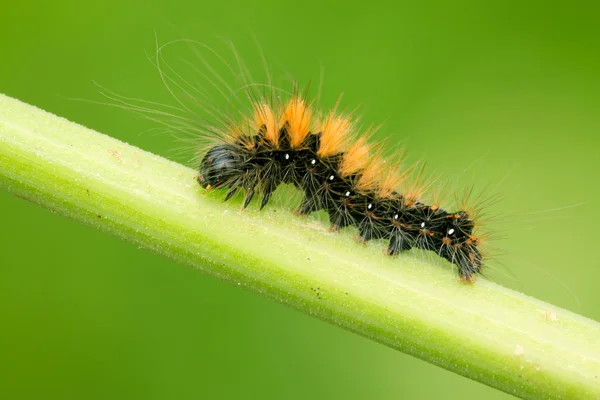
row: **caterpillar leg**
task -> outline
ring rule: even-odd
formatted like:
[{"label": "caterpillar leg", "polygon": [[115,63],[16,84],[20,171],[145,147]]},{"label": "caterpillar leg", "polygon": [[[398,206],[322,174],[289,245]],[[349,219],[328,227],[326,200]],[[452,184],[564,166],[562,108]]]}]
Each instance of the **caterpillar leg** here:
[{"label": "caterpillar leg", "polygon": [[224,200],[224,202],[226,202],[230,199],[235,195],[238,189],[235,187],[229,190]]},{"label": "caterpillar leg", "polygon": [[364,246],[366,246],[367,243],[369,239],[364,238],[362,235],[355,235],[354,238],[355,241],[360,244]]},{"label": "caterpillar leg", "polygon": [[364,244],[375,237],[374,230],[374,228],[368,223],[364,224],[360,224],[358,228],[360,233],[356,238],[356,239],[359,243]]},{"label": "caterpillar leg", "polygon": [[478,249],[472,245],[465,245],[464,243],[459,246],[446,246],[440,254],[441,256],[445,258],[457,267],[460,277],[461,282],[466,283],[473,283],[476,275],[480,273],[482,264],[481,255]]},{"label": "caterpillar leg", "polygon": [[265,207],[271,197],[271,196],[273,192],[271,191],[269,191],[265,193],[261,202],[260,209],[261,210]]},{"label": "caterpillar leg", "polygon": [[358,224],[358,228],[360,233],[359,242],[363,243],[369,241],[373,239],[378,239],[386,237],[389,235],[385,226],[381,222],[381,220],[376,217],[374,218],[365,218]]},{"label": "caterpillar leg", "polygon": [[481,263],[472,261],[472,260],[467,258],[462,260],[458,263],[458,267],[460,275],[461,282],[466,283],[470,283],[468,284],[474,283],[476,275],[480,273],[481,267]]},{"label": "caterpillar leg", "polygon": [[387,255],[388,254],[392,256],[396,255],[401,252],[411,249],[413,246],[414,241],[410,237],[409,235],[401,231],[397,231],[392,233],[387,251]]},{"label": "caterpillar leg", "polygon": [[355,222],[352,217],[347,210],[343,209],[328,210],[331,225],[330,227],[330,231],[335,232],[339,231],[340,229],[351,225],[355,225]]},{"label": "caterpillar leg", "polygon": [[310,198],[306,196],[304,196],[302,200],[300,205],[296,211],[295,209],[295,213],[300,216],[305,216],[311,213],[312,212],[318,211],[320,208],[317,204],[313,198]]},{"label": "caterpillar leg", "polygon": [[250,189],[247,194],[244,201],[243,207],[244,209],[248,206],[254,195],[254,189]]}]

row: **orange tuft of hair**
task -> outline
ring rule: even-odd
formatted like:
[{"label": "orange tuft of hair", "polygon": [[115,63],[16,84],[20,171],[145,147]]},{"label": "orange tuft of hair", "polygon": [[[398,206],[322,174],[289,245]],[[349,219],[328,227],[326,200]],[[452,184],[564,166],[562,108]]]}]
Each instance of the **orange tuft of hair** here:
[{"label": "orange tuft of hair", "polygon": [[415,176],[412,182],[406,184],[402,195],[404,204],[410,207],[414,206],[422,197],[427,191],[429,187],[433,182],[432,181],[426,182],[424,171],[424,166],[422,163],[419,167],[417,163],[415,166],[411,168],[417,171]]},{"label": "orange tuft of hair", "polygon": [[365,168],[369,161],[369,153],[372,147],[368,145],[365,138],[361,137],[352,145],[344,155],[340,165],[339,170],[342,176],[350,176]]},{"label": "orange tuft of hair", "polygon": [[429,190],[430,206],[431,209],[435,210],[446,207],[449,203],[448,199],[448,195],[451,191],[449,188],[449,183],[442,181],[441,173],[436,176],[432,176],[430,179],[431,185],[431,190]]},{"label": "orange tuft of hair", "polygon": [[391,198],[398,195],[398,192],[402,192],[400,185],[406,182],[408,177],[413,173],[414,166],[405,167],[405,156],[403,151],[401,151],[391,159],[383,159],[380,155],[381,161],[381,174],[376,188],[375,188],[377,197],[382,198]]},{"label": "orange tuft of hair", "polygon": [[347,147],[348,136],[352,127],[352,123],[350,119],[335,114],[335,112],[331,112],[322,123],[319,131],[321,132],[319,149],[318,149],[317,154],[321,157],[328,157],[343,152]]},{"label": "orange tuft of hair", "polygon": [[400,165],[392,164],[386,168],[383,172],[382,177],[379,182],[377,189],[377,196],[380,198],[390,198],[394,196],[394,193],[398,191],[398,188],[402,182],[404,182],[411,171],[406,169],[403,173],[398,173]]},{"label": "orange tuft of hair", "polygon": [[259,129],[263,134],[264,140],[270,143],[273,147],[278,148],[279,146],[279,132],[273,111],[269,105],[265,104],[256,104],[254,110],[254,119]]},{"label": "orange tuft of hair", "polygon": [[312,112],[309,106],[300,98],[295,96],[289,102],[283,114],[284,123],[288,123],[288,134],[290,138],[290,144],[291,148],[295,149],[300,147],[310,132],[310,124],[312,116]]},{"label": "orange tuft of hair", "polygon": [[380,186],[383,176],[386,171],[385,162],[381,155],[377,154],[371,157],[365,168],[364,168],[360,177],[356,183],[356,188],[360,191],[367,191],[376,190]]},{"label": "orange tuft of hair", "polygon": [[356,143],[353,147],[357,147],[362,150],[360,154],[362,158],[360,163],[357,162],[362,170],[359,178],[355,184],[358,191],[376,191],[380,186],[389,171],[387,161],[383,156],[384,143],[380,142],[374,145],[367,145],[366,142],[376,131],[379,127],[370,127]]}]

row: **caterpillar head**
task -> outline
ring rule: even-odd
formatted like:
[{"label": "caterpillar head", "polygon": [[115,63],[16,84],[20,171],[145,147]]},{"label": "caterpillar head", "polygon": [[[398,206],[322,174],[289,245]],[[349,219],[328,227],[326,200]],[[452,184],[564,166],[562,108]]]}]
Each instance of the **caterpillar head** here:
[{"label": "caterpillar head", "polygon": [[218,188],[239,177],[243,170],[241,167],[243,162],[239,149],[231,145],[225,144],[213,147],[206,153],[201,162],[199,168],[199,174],[197,178],[199,184],[204,188]]}]

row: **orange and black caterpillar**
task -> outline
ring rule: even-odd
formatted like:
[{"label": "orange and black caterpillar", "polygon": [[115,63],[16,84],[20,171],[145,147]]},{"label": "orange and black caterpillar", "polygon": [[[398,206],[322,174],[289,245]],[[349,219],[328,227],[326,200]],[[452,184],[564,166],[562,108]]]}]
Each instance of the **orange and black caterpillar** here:
[{"label": "orange and black caterpillar", "polygon": [[[254,197],[260,197],[261,210],[269,201],[272,194],[281,183],[293,184],[303,192],[303,199],[296,213],[303,215],[320,210],[328,212],[333,231],[348,226],[356,226],[360,233],[359,239],[362,243],[372,239],[389,239],[387,254],[394,255],[413,248],[433,251],[457,266],[462,281],[472,282],[476,274],[480,273],[483,264],[479,237],[474,235],[475,218],[468,210],[449,212],[436,205],[428,205],[420,199],[420,190],[401,193],[397,187],[404,176],[395,171],[380,157],[373,154],[374,150],[363,138],[353,140],[354,121],[349,117],[333,111],[324,116],[316,115],[311,106],[300,96],[294,94],[289,102],[276,108],[262,101],[253,101],[254,116],[239,124],[228,122],[226,127],[218,129],[224,138],[223,142],[213,146],[202,157],[199,167],[198,183],[205,188],[229,188],[225,201],[241,189],[246,193],[243,206],[247,207]],[[241,125],[250,127],[250,133],[244,131]]]}]

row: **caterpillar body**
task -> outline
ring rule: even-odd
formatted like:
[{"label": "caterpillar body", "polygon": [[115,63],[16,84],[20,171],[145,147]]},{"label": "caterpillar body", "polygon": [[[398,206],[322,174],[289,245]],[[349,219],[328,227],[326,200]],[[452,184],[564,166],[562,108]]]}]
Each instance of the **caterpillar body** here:
[{"label": "caterpillar body", "polygon": [[222,140],[200,155],[198,182],[204,188],[227,188],[226,201],[241,190],[245,192],[244,208],[248,206],[253,198],[260,198],[260,210],[268,204],[275,189],[282,183],[292,184],[303,193],[303,198],[296,212],[302,216],[322,209],[328,213],[332,231],[352,225],[358,229],[360,243],[375,239],[387,239],[387,254],[394,255],[413,248],[433,251],[456,266],[462,281],[472,283],[484,264],[480,236],[475,235],[476,221],[475,213],[464,209],[453,212],[445,210],[438,204],[428,203],[420,198],[424,191],[415,187],[403,191],[400,186],[407,178],[407,171],[399,171],[382,157],[375,146],[368,143],[365,135],[357,135],[356,121],[352,116],[333,110],[323,114],[313,109],[313,105],[295,91],[288,102],[276,105],[265,99],[252,99],[253,116],[244,116],[240,122],[230,117],[223,126],[214,128]]}]

